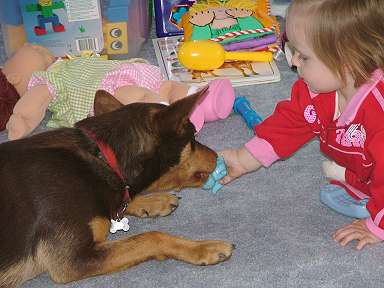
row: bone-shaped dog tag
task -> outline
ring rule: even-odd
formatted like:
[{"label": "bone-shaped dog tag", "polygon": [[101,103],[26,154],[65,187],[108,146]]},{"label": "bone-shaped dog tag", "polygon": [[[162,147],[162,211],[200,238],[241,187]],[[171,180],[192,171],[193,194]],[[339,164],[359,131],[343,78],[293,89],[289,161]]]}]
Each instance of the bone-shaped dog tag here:
[{"label": "bone-shaped dog tag", "polygon": [[124,230],[122,231],[126,232],[128,231],[130,227],[128,223],[129,222],[128,218],[124,217],[119,221],[116,221],[112,219],[111,220],[110,234],[111,233],[113,234],[120,230]]}]

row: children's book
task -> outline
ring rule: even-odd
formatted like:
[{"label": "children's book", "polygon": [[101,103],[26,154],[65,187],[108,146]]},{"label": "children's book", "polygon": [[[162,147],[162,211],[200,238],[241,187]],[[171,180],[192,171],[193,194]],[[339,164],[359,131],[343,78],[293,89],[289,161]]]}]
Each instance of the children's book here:
[{"label": "children's book", "polygon": [[240,86],[276,82],[280,81],[280,73],[274,61],[270,62],[229,61],[224,63],[220,68],[210,71],[191,71],[181,65],[178,60],[177,54],[178,48],[182,42],[183,36],[181,35],[161,38],[156,38],[152,40],[159,65],[165,77],[169,80],[173,80],[201,86],[205,85],[210,80],[227,78],[231,80],[233,86]]}]

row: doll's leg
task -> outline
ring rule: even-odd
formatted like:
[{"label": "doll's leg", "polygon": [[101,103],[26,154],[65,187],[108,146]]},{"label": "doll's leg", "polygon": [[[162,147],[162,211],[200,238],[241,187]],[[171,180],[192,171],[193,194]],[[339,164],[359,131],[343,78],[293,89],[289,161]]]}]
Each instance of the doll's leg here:
[{"label": "doll's leg", "polygon": [[35,129],[40,123],[44,117],[48,106],[52,99],[47,86],[45,85],[40,85],[34,87],[26,92],[16,104],[13,110],[13,113],[10,118],[6,126],[8,133],[8,139],[13,140],[21,138],[27,135]]},{"label": "doll's leg", "polygon": [[[233,87],[228,79],[219,79],[208,82],[208,90],[204,99],[194,110],[190,117],[190,120],[195,127],[196,132],[199,132],[202,128],[204,123],[227,118],[232,110],[235,96]],[[160,88],[160,95],[164,98],[168,98],[170,104],[178,100],[193,94],[199,90],[199,87],[195,86],[189,86],[183,83],[174,81],[164,81]]]},{"label": "doll's leg", "polygon": [[151,103],[169,102],[168,98],[164,98],[161,96],[146,88],[137,86],[135,85],[129,85],[127,86],[123,86],[117,89],[114,94],[113,96],[124,105],[128,105],[129,104],[138,102]]}]

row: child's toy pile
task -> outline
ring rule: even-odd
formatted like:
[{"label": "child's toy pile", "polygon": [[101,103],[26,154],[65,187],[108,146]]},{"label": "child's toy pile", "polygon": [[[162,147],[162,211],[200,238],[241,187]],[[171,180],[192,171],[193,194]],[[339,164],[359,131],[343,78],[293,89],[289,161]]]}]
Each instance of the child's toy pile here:
[{"label": "child's toy pile", "polygon": [[197,0],[183,16],[182,22],[182,26],[184,30],[185,41],[194,40],[211,40],[222,44],[226,51],[276,51],[278,46],[279,25],[275,17],[270,16],[269,0],[259,0],[255,1],[249,0],[221,0],[201,1]]},{"label": "child's toy pile", "polygon": [[[270,16],[269,0],[155,0],[156,33],[160,38],[152,39],[158,61],[162,71],[168,79],[198,85],[203,85],[211,79],[230,79],[233,86],[239,86],[275,82],[280,80],[280,74],[274,61],[280,53],[274,55],[270,52],[280,52],[280,27],[276,17]],[[175,27],[179,29],[174,31],[169,27]]]},{"label": "child's toy pile", "polygon": [[184,41],[195,40],[210,40],[221,43],[226,51],[277,51],[278,44],[279,25],[275,17],[270,16],[270,7],[269,0],[179,0],[177,1],[155,0],[156,27],[157,35],[160,37],[184,34]]},{"label": "child's toy pile", "polygon": [[148,1],[134,0],[96,0],[92,1],[76,0],[67,1],[61,0],[0,0],[0,7],[0,42],[4,42],[6,56],[9,57],[26,42],[32,43],[46,47],[57,57],[68,55],[79,55],[85,51],[91,51],[105,55],[110,59],[125,59],[137,56],[149,35],[151,19],[149,15],[150,10]]}]

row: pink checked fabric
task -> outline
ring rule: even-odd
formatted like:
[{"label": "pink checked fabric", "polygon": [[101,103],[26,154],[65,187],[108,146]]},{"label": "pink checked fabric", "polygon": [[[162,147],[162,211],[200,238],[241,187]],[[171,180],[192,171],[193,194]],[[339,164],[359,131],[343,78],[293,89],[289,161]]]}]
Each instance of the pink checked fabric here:
[{"label": "pink checked fabric", "polygon": [[47,85],[49,91],[51,96],[52,96],[53,100],[56,100],[57,96],[56,90],[54,87],[48,80],[38,76],[34,75],[32,75],[28,85],[27,90],[29,90],[36,86],[41,85]]},{"label": "pink checked fabric", "polygon": [[[51,96],[52,96],[53,100],[55,100],[57,99],[57,95],[56,90],[54,86],[49,80],[44,78],[44,77],[32,74],[32,75],[27,87],[27,90],[29,90],[36,86],[41,85],[47,85],[49,91]],[[52,67],[53,67],[57,64],[63,61],[61,58],[58,58],[55,62],[48,67],[47,71],[51,71]]]},{"label": "pink checked fabric", "polygon": [[159,93],[160,86],[163,79],[162,75],[159,68],[155,66],[149,64],[141,63],[124,63],[117,68],[107,73],[102,81],[100,89],[102,89],[108,92],[113,95],[119,87],[131,85],[135,85],[146,88],[155,92]]}]

